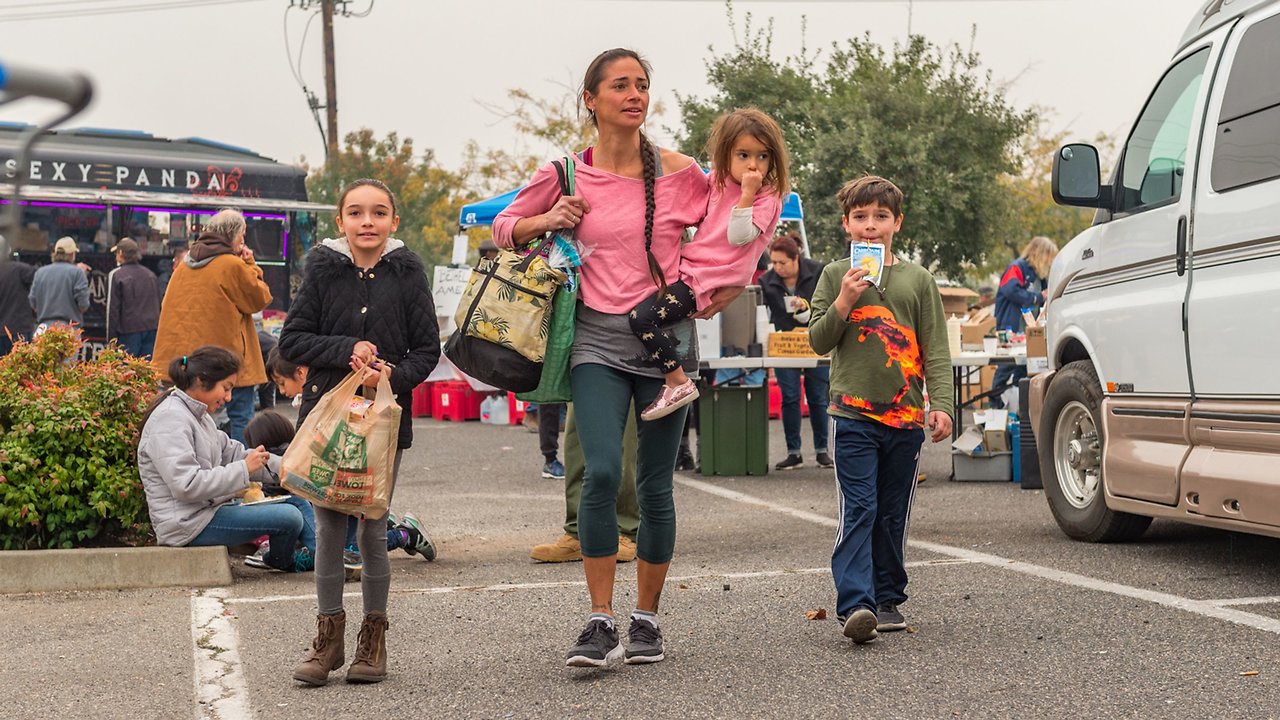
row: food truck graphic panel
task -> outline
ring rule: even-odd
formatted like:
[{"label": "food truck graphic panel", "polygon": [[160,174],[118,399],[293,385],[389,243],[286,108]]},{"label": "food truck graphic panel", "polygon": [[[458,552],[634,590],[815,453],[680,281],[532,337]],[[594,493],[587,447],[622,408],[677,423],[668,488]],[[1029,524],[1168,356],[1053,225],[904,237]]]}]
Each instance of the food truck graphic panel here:
[{"label": "food truck graphic panel", "polygon": [[[142,263],[163,279],[171,272],[175,252],[196,239],[208,217],[228,206],[243,211],[247,221],[246,244],[252,248],[274,298],[268,310],[285,313],[301,279],[301,261],[313,241],[318,214],[332,212],[331,206],[307,202],[304,169],[277,162],[243,148],[198,138],[167,139],[136,131],[78,129],[52,132],[39,141],[26,168],[28,180],[22,187],[22,229],[8,241],[20,259],[38,267],[49,262],[52,246],[60,237],[71,236],[81,249],[76,260],[92,266],[90,278],[91,306],[85,316],[84,331],[91,352],[105,341],[107,275],[116,265],[110,249],[123,236],[135,239],[144,252]],[[30,126],[0,122],[0,195],[7,204],[16,172],[19,135]]]}]

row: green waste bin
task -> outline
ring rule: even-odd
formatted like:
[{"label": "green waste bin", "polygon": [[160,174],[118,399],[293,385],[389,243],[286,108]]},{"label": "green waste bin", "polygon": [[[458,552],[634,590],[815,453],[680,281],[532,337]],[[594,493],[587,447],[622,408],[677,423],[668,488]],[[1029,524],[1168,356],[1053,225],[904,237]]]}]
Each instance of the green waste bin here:
[{"label": "green waste bin", "polygon": [[768,388],[759,386],[718,386],[706,390],[699,399],[699,437],[701,472],[705,475],[763,475],[768,473]]}]

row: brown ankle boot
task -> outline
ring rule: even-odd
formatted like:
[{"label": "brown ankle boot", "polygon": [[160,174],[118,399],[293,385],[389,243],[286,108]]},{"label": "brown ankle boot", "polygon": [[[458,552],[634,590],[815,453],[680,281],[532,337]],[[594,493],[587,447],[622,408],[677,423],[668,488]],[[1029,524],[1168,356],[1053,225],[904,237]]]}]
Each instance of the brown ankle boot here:
[{"label": "brown ankle boot", "polygon": [[328,681],[329,673],[341,667],[345,663],[344,648],[345,613],[341,612],[335,615],[317,615],[318,631],[306,658],[293,672],[293,679],[314,686],[324,686]]},{"label": "brown ankle boot", "polygon": [[388,621],[385,612],[374,612],[366,615],[362,623],[358,637],[358,646],[355,657],[348,670],[346,681],[369,683],[381,682],[386,676],[386,647],[385,638]]}]

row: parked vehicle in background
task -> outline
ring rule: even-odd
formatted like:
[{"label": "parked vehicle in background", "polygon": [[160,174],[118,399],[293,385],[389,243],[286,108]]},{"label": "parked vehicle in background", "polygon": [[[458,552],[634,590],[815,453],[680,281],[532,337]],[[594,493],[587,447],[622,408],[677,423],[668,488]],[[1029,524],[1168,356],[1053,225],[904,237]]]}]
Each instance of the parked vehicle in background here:
[{"label": "parked vehicle in background", "polygon": [[1271,370],[1280,356],[1280,61],[1280,0],[1212,0],[1193,18],[1171,62],[1136,121],[1110,181],[1101,181],[1096,148],[1081,144],[1065,145],[1054,159],[1053,194],[1058,203],[1099,208],[1093,225],[1062,248],[1050,276],[1047,333],[1052,371],[1032,378],[1032,402],[1046,495],[1055,518],[1067,536],[1088,541],[1113,541],[1139,537],[1154,516],[1280,537],[1280,375]]}]

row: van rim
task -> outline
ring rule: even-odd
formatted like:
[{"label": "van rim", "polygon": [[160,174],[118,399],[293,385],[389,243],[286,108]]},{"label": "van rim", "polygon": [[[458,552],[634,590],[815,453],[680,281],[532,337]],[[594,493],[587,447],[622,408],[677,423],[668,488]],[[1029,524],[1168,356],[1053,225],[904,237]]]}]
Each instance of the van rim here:
[{"label": "van rim", "polygon": [[1054,432],[1054,461],[1058,484],[1066,501],[1073,507],[1081,510],[1089,508],[1096,500],[1101,484],[1101,449],[1095,420],[1088,407],[1079,401],[1073,400],[1066,404],[1059,413]]}]

